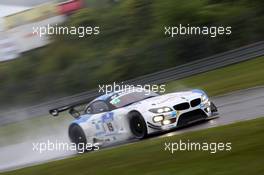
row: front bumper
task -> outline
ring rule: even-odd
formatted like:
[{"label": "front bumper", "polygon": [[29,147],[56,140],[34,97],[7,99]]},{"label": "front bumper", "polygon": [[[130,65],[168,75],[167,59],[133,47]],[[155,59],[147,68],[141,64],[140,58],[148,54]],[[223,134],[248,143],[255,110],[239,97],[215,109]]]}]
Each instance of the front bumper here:
[{"label": "front bumper", "polygon": [[148,127],[154,131],[170,130],[171,129],[188,125],[198,121],[210,119],[213,115],[213,111],[212,110],[214,106],[215,108],[214,104],[209,101],[205,104],[201,103],[198,105],[193,107],[190,105],[188,109],[179,110],[175,110],[175,109],[171,112],[159,114],[164,116],[164,120],[160,122],[155,123],[151,122],[147,122]]}]

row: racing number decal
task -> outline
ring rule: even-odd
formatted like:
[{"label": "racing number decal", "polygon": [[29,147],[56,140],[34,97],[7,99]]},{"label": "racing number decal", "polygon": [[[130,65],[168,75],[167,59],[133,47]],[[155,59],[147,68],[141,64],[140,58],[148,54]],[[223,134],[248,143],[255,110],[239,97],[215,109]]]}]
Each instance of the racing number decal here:
[{"label": "racing number decal", "polygon": [[104,114],[102,117],[102,122],[104,127],[107,133],[108,132],[113,132],[115,131],[113,123],[114,119],[113,116],[113,112],[111,112]]},{"label": "racing number decal", "polygon": [[108,130],[111,132],[115,131],[114,130],[112,123],[107,123]]}]

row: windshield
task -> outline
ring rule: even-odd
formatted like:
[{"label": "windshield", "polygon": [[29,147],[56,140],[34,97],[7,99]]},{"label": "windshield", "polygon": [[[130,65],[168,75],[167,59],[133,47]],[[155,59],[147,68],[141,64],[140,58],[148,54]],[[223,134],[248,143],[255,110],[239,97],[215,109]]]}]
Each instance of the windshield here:
[{"label": "windshield", "polygon": [[143,91],[141,92],[124,92],[118,93],[110,97],[110,105],[111,103],[114,107],[118,108],[122,107],[127,106],[136,102],[138,102],[145,99],[153,97],[158,96],[158,94],[150,91]]}]

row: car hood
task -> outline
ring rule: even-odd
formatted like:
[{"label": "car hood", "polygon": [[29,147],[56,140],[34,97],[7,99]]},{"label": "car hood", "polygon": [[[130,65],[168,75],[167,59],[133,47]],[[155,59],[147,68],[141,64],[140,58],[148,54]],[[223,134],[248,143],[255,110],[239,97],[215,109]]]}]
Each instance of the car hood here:
[{"label": "car hood", "polygon": [[191,101],[192,99],[199,98],[201,97],[202,93],[198,92],[189,91],[185,91],[183,92],[171,93],[154,97],[152,98],[146,99],[136,103],[135,103],[129,106],[131,107],[135,107],[137,106],[151,108],[168,106],[171,107],[175,105],[180,103],[187,102]]}]

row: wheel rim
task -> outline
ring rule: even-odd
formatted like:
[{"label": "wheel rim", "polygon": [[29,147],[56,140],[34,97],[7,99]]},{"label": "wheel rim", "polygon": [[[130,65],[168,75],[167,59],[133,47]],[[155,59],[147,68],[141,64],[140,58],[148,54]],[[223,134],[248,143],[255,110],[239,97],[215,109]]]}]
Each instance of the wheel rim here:
[{"label": "wheel rim", "polygon": [[144,136],[145,132],[144,125],[143,121],[139,118],[141,117],[135,116],[137,117],[133,117],[131,120],[131,128],[132,132],[135,136],[140,138]]},{"label": "wheel rim", "polygon": [[82,129],[77,125],[72,125],[69,129],[69,136],[72,142],[76,144],[81,144],[79,143],[86,144],[86,138],[84,133]]}]

